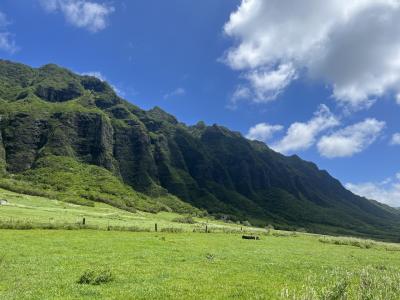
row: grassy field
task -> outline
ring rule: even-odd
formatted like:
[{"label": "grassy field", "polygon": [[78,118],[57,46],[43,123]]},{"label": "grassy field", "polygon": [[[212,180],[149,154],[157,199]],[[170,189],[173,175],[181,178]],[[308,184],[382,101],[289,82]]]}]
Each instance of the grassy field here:
[{"label": "grassy field", "polygon": [[[0,221],[4,224],[55,224],[59,230],[0,230],[0,299],[383,299],[400,299],[400,245],[358,239],[321,236],[270,230],[269,234],[264,230],[246,227],[246,231],[260,234],[260,240],[245,240],[241,238],[240,225],[223,223],[208,219],[196,219],[196,224],[184,224],[173,221],[178,215],[163,212],[158,214],[139,213],[129,213],[101,204],[91,207],[78,206],[44,198],[21,195],[0,190],[0,199],[8,199],[8,205],[0,206]],[[61,224],[81,222],[83,217],[99,230],[63,230]],[[153,232],[106,231],[109,226],[145,228]],[[182,233],[154,232],[154,222],[161,228],[180,228]],[[207,223],[213,233],[205,234],[203,229]]]},{"label": "grassy field", "polygon": [[[0,198],[8,201],[7,205],[0,206],[0,229],[4,225],[32,225],[33,227],[39,225],[54,225],[55,228],[65,225],[82,223],[84,218],[87,226],[105,230],[109,227],[119,227],[141,231],[153,231],[156,222],[159,230],[172,228],[179,229],[183,231],[198,231],[205,230],[206,224],[209,230],[220,231],[224,229],[229,230],[239,230],[242,228],[249,230],[250,228],[235,224],[229,224],[211,219],[199,218],[194,218],[196,224],[189,224],[172,221],[183,217],[179,214],[166,212],[162,212],[155,214],[143,212],[131,213],[111,206],[103,203],[95,203],[95,207],[77,205],[56,200],[51,200],[46,198],[20,194],[0,189]],[[261,229],[251,229],[258,231]]]}]

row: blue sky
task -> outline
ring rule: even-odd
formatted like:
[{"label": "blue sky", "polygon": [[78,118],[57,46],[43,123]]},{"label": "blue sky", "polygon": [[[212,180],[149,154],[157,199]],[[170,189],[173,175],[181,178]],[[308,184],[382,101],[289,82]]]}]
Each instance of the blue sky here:
[{"label": "blue sky", "polygon": [[396,95],[400,94],[400,48],[400,3],[390,0],[326,0],[283,1],[273,0],[208,0],[196,1],[174,0],[118,1],[82,0],[3,0],[0,4],[0,54],[2,58],[24,63],[37,67],[47,63],[56,63],[79,73],[95,74],[110,82],[122,97],[143,108],[148,109],[158,105],[189,125],[201,120],[209,124],[217,123],[255,139],[262,140],[275,149],[289,155],[294,153],[328,171],[357,193],[400,207],[400,157],[398,153],[400,149],[400,123],[399,119],[400,105]]}]

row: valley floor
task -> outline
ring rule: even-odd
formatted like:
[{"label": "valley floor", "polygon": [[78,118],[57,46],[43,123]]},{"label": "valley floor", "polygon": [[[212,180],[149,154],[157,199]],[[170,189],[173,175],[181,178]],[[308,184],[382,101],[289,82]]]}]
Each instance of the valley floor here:
[{"label": "valley floor", "polygon": [[[40,230],[36,229],[26,230],[0,229],[0,299],[386,299],[400,299],[400,246],[357,239],[336,238],[277,231],[265,232],[250,228],[246,230],[259,234],[261,240],[243,240],[239,231],[241,226],[197,218],[197,224],[181,224],[173,221],[177,216],[170,213],[153,214],[138,213],[132,214],[100,204],[94,208],[75,206],[43,198],[20,195],[1,190],[0,196],[9,200],[7,205],[0,206],[0,221],[5,223],[37,224],[46,222],[56,224],[78,222],[85,216],[87,221],[102,230]],[[104,230],[110,225],[128,226],[133,225],[154,230],[155,221],[162,228],[182,228],[182,233],[156,232],[110,231]],[[203,227],[207,221],[213,233],[193,232]]]},{"label": "valley floor", "polygon": [[[34,230],[25,231],[1,230],[0,291],[0,299],[314,299],[346,299],[334,295],[349,295],[348,299],[396,299],[400,297],[399,283],[400,252],[320,243],[315,237],[299,236],[295,237],[281,236],[267,236],[258,241],[242,240],[239,234],[217,234],[183,233],[176,234],[112,232],[92,230],[64,231]],[[99,285],[81,284],[77,282],[86,270],[112,272],[112,281]],[[375,296],[367,298],[368,292]]]}]

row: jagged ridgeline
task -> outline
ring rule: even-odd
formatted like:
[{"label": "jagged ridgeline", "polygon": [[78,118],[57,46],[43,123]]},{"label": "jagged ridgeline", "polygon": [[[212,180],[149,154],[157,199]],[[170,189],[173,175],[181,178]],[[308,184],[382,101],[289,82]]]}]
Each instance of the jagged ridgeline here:
[{"label": "jagged ridgeline", "polygon": [[247,220],[257,225],[273,224],[288,228],[304,228],[310,231],[362,235],[396,239],[400,221],[399,213],[391,208],[352,194],[326,172],[318,169],[316,165],[302,160],[296,156],[287,157],[273,151],[263,143],[247,140],[238,133],[217,125],[207,126],[201,121],[195,126],[187,126],[177,121],[175,117],[158,108],[145,111],[119,97],[108,84],[94,77],[78,75],[52,64],[37,68],[0,60],[0,112],[1,116],[0,155],[0,169],[3,175],[0,183],[2,187],[90,205],[95,201],[105,202],[132,211],[136,209],[150,211],[171,210],[183,213],[207,213],[233,220]]}]

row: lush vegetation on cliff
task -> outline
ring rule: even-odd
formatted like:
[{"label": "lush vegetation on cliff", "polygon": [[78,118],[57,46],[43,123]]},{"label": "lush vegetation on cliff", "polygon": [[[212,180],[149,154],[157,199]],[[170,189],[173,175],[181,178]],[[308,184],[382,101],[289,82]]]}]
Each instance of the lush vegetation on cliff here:
[{"label": "lush vegetation on cliff", "polygon": [[55,65],[47,65],[37,69],[6,61],[0,61],[0,171],[3,175],[0,182],[4,188],[19,188],[27,193],[41,194],[58,199],[88,205],[94,202],[103,202],[131,211],[139,210],[156,212],[165,211],[198,214],[208,213],[222,219],[227,219],[234,222],[248,220],[253,224],[263,226],[269,224],[288,229],[305,228],[311,232],[328,232],[338,234],[347,234],[395,240],[398,236],[396,232],[400,226],[400,216],[398,211],[352,194],[326,172],[296,156],[287,157],[273,151],[262,143],[249,141],[239,134],[217,125],[207,126],[201,122],[194,126],[187,126],[159,108],[145,111],[118,97],[108,84],[94,77],[78,75]]}]

